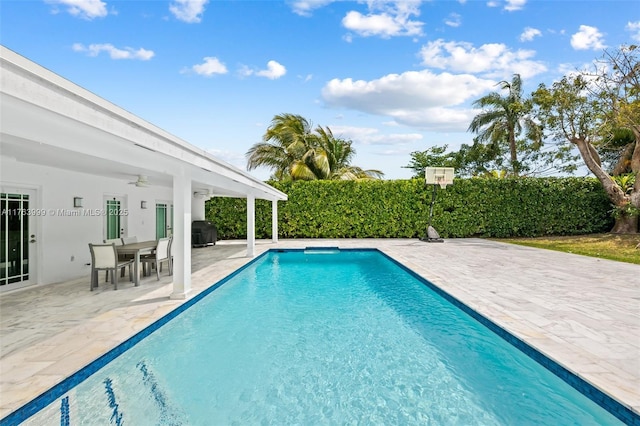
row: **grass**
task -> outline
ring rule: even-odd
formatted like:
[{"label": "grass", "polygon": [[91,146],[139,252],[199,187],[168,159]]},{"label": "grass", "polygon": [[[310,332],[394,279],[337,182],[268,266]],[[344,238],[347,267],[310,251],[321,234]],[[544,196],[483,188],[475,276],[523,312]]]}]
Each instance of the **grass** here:
[{"label": "grass", "polygon": [[590,235],[568,236],[556,236],[532,238],[520,238],[500,239],[500,241],[516,244],[559,251],[636,264],[640,264],[640,248],[635,248],[640,242],[640,234],[588,234]]}]

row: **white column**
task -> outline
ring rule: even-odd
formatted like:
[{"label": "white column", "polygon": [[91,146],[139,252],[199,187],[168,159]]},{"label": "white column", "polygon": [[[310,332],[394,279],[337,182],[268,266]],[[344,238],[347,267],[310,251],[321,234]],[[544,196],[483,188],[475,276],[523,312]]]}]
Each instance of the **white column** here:
[{"label": "white column", "polygon": [[278,240],[278,200],[276,199],[272,201],[272,242],[277,244]]},{"label": "white column", "polygon": [[255,253],[255,196],[249,193],[247,196],[247,257],[253,257]]},{"label": "white column", "polygon": [[191,210],[192,220],[205,220],[205,202],[208,197],[200,196],[192,196],[191,199]]},{"label": "white column", "polygon": [[172,251],[174,256],[173,281],[173,291],[170,298],[175,299],[185,299],[191,290],[191,230],[192,186],[191,177],[186,171],[182,170],[173,177],[174,228],[172,247]]}]

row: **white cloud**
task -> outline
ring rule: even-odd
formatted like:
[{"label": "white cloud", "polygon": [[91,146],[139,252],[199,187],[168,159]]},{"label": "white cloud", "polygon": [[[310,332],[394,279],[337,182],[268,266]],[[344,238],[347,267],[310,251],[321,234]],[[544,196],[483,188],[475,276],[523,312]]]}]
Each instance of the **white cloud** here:
[{"label": "white cloud", "polygon": [[637,22],[628,22],[625,28],[627,31],[631,32],[631,38],[636,41],[640,42],[640,21],[635,21]]},{"label": "white cloud", "polygon": [[524,6],[525,5],[527,0],[506,0],[506,5],[503,9],[509,11],[514,11],[521,10]]},{"label": "white cloud", "polygon": [[449,73],[435,74],[427,70],[406,72],[402,74],[391,74],[375,80],[369,81],[346,79],[334,79],[327,83],[322,90],[322,98],[329,106],[349,108],[372,114],[391,117],[399,123],[437,130],[447,130],[464,131],[473,117],[473,111],[450,108],[459,105],[470,99],[495,88],[495,81],[478,78],[468,74],[454,75]]},{"label": "white cloud", "polygon": [[228,71],[225,65],[218,58],[214,57],[203,57],[204,63],[193,65],[190,70],[194,72],[199,75],[207,77],[211,77],[217,74],[226,74]]},{"label": "white cloud", "polygon": [[67,6],[68,11],[71,15],[90,20],[96,18],[107,16],[108,13],[106,7],[106,3],[100,0],[45,0],[50,4]]},{"label": "white cloud", "polygon": [[571,46],[577,50],[595,50],[604,49],[606,46],[603,41],[603,34],[595,27],[584,25],[580,25],[578,32],[572,35],[571,40]]},{"label": "white cloud", "polygon": [[270,60],[267,64],[267,70],[261,70],[256,72],[256,75],[264,77],[271,79],[278,79],[286,74],[286,68],[282,65],[274,60]]},{"label": "white cloud", "polygon": [[75,43],[72,47],[75,52],[85,52],[90,56],[96,57],[102,52],[107,52],[111,59],[126,59],[149,60],[156,54],[152,51],[141,48],[136,50],[127,46],[123,49],[119,49],[108,43],[104,44],[91,44],[87,46],[80,43]]},{"label": "white cloud", "polygon": [[420,11],[419,7],[421,2],[417,0],[402,0],[398,1],[368,1],[369,13],[365,15],[356,11],[351,11],[346,14],[342,21],[342,25],[349,30],[363,37],[378,36],[385,38],[396,36],[414,36],[422,34],[422,30],[423,22],[412,20],[411,17],[420,15]]},{"label": "white cloud", "polygon": [[242,76],[249,76],[254,75],[268,78],[274,80],[280,78],[286,74],[286,67],[282,65],[276,61],[270,60],[267,64],[267,69],[261,70],[255,70],[248,67],[244,65],[239,71]]},{"label": "white cloud", "polygon": [[366,127],[343,126],[337,125],[330,125],[331,130],[336,137],[351,140],[355,143],[366,145],[400,145],[407,144],[423,140],[423,135],[418,133],[405,133],[381,134],[379,129]]},{"label": "white cloud", "polygon": [[311,16],[313,10],[323,7],[335,1],[336,0],[295,0],[290,3],[293,12],[301,16]]},{"label": "white cloud", "polygon": [[542,35],[541,31],[535,28],[530,27],[526,27],[520,36],[519,40],[523,42],[527,41],[531,41],[536,37],[538,37]]},{"label": "white cloud", "polygon": [[197,23],[201,22],[203,12],[205,6],[209,0],[174,0],[172,4],[169,7],[170,12],[179,20],[189,23]]},{"label": "white cloud", "polygon": [[451,13],[444,21],[446,25],[453,27],[459,27],[461,24],[461,17],[459,14],[455,13]]},{"label": "white cloud", "polygon": [[531,60],[535,55],[535,51],[529,50],[523,50],[511,51],[505,44],[485,44],[476,49],[471,43],[463,42],[446,42],[439,38],[422,47],[420,54],[423,64],[429,67],[449,70],[455,72],[462,72],[476,74],[482,74],[488,77],[506,78],[517,72],[524,79],[537,75],[547,70],[546,66],[542,62]]}]

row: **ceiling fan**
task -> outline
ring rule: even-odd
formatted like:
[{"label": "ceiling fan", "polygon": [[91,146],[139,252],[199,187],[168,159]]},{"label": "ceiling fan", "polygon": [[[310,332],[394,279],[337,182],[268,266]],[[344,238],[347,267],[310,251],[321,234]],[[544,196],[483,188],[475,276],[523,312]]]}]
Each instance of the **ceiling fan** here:
[{"label": "ceiling fan", "polygon": [[148,187],[150,186],[147,176],[143,175],[138,175],[137,180],[133,182],[128,182],[129,184],[134,185],[137,187]]}]

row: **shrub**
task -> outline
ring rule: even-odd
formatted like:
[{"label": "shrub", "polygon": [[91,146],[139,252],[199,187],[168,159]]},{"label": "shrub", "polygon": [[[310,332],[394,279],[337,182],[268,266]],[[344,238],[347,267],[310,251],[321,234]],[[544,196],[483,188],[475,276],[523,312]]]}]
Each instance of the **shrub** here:
[{"label": "shrub", "polygon": [[[443,237],[524,237],[594,233],[608,231],[613,223],[609,213],[609,202],[599,182],[590,178],[513,178],[509,179],[456,179],[454,184],[442,191],[438,186],[432,224]],[[279,236],[283,238],[413,238],[425,235],[433,188],[420,179],[407,180],[335,181],[328,180],[285,182],[270,182],[271,185],[288,194],[289,200],[278,204]],[[246,199],[214,198],[207,202],[207,218],[217,224],[219,237],[223,239],[246,238]],[[256,200],[256,238],[271,238],[271,201]]]}]

